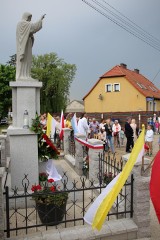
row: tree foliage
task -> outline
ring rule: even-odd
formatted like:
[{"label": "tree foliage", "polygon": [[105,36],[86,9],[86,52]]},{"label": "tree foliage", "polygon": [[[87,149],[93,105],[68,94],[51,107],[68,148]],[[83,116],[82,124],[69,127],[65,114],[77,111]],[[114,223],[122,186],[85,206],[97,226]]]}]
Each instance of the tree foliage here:
[{"label": "tree foliage", "polygon": [[3,117],[7,116],[8,112],[8,109],[11,108],[12,104],[12,91],[10,85],[9,87],[9,82],[15,80],[15,67],[8,65],[0,65],[0,116]]},{"label": "tree foliage", "polygon": [[51,53],[49,54],[42,55],[36,56],[38,57],[33,56],[32,63],[32,77],[37,79],[43,82],[43,86],[41,89],[41,112],[60,112],[61,110],[66,108],[68,98],[69,94],[69,89],[72,82],[74,78],[76,70],[76,66],[73,64],[69,64],[65,63],[63,59],[59,59],[57,55],[55,53]]}]

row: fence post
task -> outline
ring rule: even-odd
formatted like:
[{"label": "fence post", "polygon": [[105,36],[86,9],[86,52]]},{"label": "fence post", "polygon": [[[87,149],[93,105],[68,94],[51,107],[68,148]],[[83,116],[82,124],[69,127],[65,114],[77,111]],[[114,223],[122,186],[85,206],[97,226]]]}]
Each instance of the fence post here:
[{"label": "fence post", "polygon": [[[77,169],[75,169],[78,174],[81,175],[82,175],[83,159],[83,153],[82,144],[75,140],[75,168]],[[78,138],[83,139],[81,140],[86,140],[86,136],[82,134],[77,133],[76,135],[75,133],[75,137]]]},{"label": "fence post", "polygon": [[[89,148],[89,153],[88,151],[89,157],[89,178],[90,180],[94,180],[95,185],[96,184],[99,183],[99,177],[98,179],[99,173],[99,154],[103,154],[103,142],[101,140],[95,139],[88,139],[88,142],[91,146],[91,148]],[[100,149],[97,148],[100,147]]]},{"label": "fence post", "polygon": [[64,140],[63,138],[64,144],[64,155],[68,155],[69,153],[69,143],[68,138],[70,134],[71,130],[72,129],[66,128],[63,129],[64,133]]},{"label": "fence post", "polygon": [[[151,218],[150,217],[150,195],[149,190],[150,174],[150,170],[145,171],[147,172],[142,172],[142,161],[138,161],[140,162],[135,163],[132,172],[134,178],[133,189],[133,219],[136,224],[138,227],[138,238],[146,238],[151,236],[150,223]],[[150,159],[144,158],[144,169],[146,169],[150,163]],[[126,160],[126,157],[122,159]]]},{"label": "fence post", "polygon": [[4,211],[3,196],[3,185],[2,180],[5,170],[5,169],[6,168],[2,167],[0,169],[0,239],[4,240],[2,239],[4,239]]}]

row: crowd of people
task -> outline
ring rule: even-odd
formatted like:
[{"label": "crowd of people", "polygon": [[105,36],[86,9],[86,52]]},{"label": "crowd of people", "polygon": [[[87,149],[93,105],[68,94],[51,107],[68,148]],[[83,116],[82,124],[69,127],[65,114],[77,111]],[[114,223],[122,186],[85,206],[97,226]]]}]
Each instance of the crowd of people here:
[{"label": "crowd of people", "polygon": [[[138,129],[138,125],[136,124],[136,120],[131,117],[127,117],[126,121],[123,128],[118,120],[119,119],[112,119],[108,117],[107,119],[102,119],[99,121],[95,118],[89,118],[86,113],[83,113],[80,118],[76,119],[77,123],[77,127],[78,133],[85,135],[87,139],[92,138],[96,138],[104,142],[104,147],[105,151],[110,151],[114,154],[117,147],[121,147],[124,146],[126,153],[131,153],[131,152],[138,137],[141,129]],[[160,134],[160,126],[159,119],[155,117],[154,113],[152,125],[149,121],[146,131],[145,138],[145,147],[146,155],[152,156],[153,144],[154,134]],[[56,120],[55,133],[53,137],[55,142],[60,145],[59,133],[61,128],[60,123],[60,116],[54,116],[55,120]],[[72,129],[72,125],[71,120],[74,114],[70,113],[65,117],[64,123],[64,127]],[[47,121],[47,117],[46,112],[40,116],[40,121],[43,126],[46,127]],[[160,144],[160,138],[159,140],[159,146]]]},{"label": "crowd of people", "polygon": [[115,149],[118,147],[124,146],[124,142],[125,136],[127,140],[126,147],[126,153],[130,153],[134,145],[134,142],[138,136],[138,130],[136,122],[135,124],[135,119],[128,117],[124,127],[123,128],[117,119],[114,120],[114,122],[111,118],[103,119],[102,118],[100,122],[93,118],[91,119],[87,117],[87,114],[82,114],[81,118],[77,119],[78,125],[78,132],[86,136],[86,138],[96,138],[103,141],[104,143],[105,151],[110,151],[114,154],[115,153]]}]

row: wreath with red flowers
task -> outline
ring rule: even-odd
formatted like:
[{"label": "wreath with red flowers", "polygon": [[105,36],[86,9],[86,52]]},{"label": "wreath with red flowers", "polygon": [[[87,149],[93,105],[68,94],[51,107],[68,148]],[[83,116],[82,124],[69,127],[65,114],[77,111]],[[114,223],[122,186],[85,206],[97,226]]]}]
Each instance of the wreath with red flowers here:
[{"label": "wreath with red flowers", "polygon": [[35,119],[32,119],[32,123],[31,130],[38,134],[38,156],[41,161],[47,161],[49,159],[57,159],[60,153],[53,143],[48,137],[45,133],[45,129],[44,129],[42,124],[40,122],[40,115],[39,117],[37,113]]}]

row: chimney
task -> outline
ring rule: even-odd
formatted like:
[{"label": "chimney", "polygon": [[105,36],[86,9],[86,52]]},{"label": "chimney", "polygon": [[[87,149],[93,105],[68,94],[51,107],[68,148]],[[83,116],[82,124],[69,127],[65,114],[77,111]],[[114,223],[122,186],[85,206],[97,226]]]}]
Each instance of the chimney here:
[{"label": "chimney", "polygon": [[120,65],[122,68],[127,69],[127,65],[123,63],[120,64]]},{"label": "chimney", "polygon": [[138,75],[139,73],[139,69],[134,69],[134,73],[135,71]]}]

